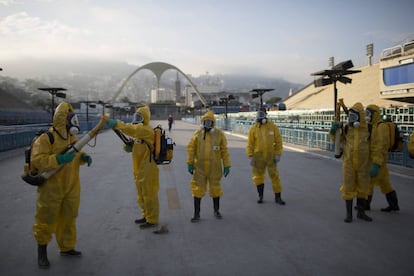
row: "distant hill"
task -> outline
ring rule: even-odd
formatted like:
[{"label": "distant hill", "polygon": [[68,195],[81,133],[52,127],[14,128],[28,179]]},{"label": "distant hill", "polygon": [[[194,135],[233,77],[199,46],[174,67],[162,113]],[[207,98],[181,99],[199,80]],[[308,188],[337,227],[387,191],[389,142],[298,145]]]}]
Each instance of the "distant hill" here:
[{"label": "distant hill", "polygon": [[[34,109],[31,105],[25,102],[19,97],[12,94],[5,90],[9,90],[1,87],[0,88],[0,110],[25,110],[25,111]],[[24,93],[23,90],[22,93]]]},{"label": "distant hill", "polygon": [[[66,88],[72,100],[100,99],[105,100],[110,99],[119,87],[122,81],[139,67],[122,62],[113,62],[89,60],[84,60],[48,61],[31,59],[12,62],[7,62],[2,64],[3,70],[1,75],[16,78],[22,81],[29,79],[33,79],[46,85]],[[267,93],[262,97],[265,100],[275,97],[286,98],[291,90],[296,91],[303,87],[303,84],[293,83],[277,77],[272,78],[268,77],[247,75],[234,74],[202,75],[194,78],[189,71],[189,75],[196,86],[204,83],[209,79],[219,82],[221,91],[234,92],[247,92],[255,88],[272,88],[276,90]],[[154,86],[154,78],[153,74],[146,70],[141,72],[129,82],[130,85],[129,94],[124,93],[133,101],[137,101],[137,95],[135,91],[139,91],[149,97],[148,90]],[[161,85],[172,92],[175,88],[176,71],[169,70],[162,76]],[[39,93],[35,88],[30,87],[30,93]],[[182,88],[184,87],[185,81],[181,76],[180,79],[183,83]],[[145,99],[139,98],[139,100],[149,100]]]}]

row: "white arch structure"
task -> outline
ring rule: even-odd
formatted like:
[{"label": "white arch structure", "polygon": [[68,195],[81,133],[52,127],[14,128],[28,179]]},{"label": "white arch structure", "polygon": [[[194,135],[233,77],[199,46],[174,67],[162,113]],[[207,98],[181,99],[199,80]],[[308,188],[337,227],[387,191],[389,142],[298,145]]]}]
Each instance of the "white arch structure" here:
[{"label": "white arch structure", "polygon": [[162,74],[166,71],[170,69],[172,69],[176,70],[184,76],[192,86],[200,100],[205,107],[209,107],[206,101],[199,91],[198,90],[196,86],[187,75],[178,68],[170,64],[162,62],[153,62],[147,64],[140,67],[134,71],[125,79],[120,87],[112,98],[110,103],[113,103],[122,91],[130,79],[141,70],[146,69],[152,71],[155,75],[157,79],[157,89],[159,89],[159,85]]}]

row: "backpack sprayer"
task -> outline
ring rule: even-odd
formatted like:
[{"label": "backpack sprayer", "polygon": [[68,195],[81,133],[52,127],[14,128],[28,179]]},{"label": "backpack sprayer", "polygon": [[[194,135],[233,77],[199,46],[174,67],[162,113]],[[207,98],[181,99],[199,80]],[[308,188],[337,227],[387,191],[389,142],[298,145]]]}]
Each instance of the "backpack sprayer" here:
[{"label": "backpack sprayer", "polygon": [[[74,151],[78,152],[91,140],[96,136],[101,129],[103,129],[106,123],[109,119],[108,115],[103,115],[97,125],[85,135],[81,138],[75,143],[66,148],[63,153],[69,151]],[[21,176],[24,181],[31,185],[39,186],[61,169],[64,165],[59,166],[61,167],[44,172],[40,174],[34,175],[31,174],[30,169],[24,172],[22,176]]]}]

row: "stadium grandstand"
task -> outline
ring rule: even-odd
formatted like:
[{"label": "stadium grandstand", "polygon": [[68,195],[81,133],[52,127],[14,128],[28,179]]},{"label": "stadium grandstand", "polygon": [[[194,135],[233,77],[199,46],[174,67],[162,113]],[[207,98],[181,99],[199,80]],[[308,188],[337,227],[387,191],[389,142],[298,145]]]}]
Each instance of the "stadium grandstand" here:
[{"label": "stadium grandstand", "polygon": [[[356,69],[360,70],[360,73],[350,75],[352,82],[351,84],[344,84],[337,81],[337,95],[338,99],[342,98],[348,107],[352,106],[355,102],[360,102],[365,106],[372,104],[378,105],[387,119],[396,122],[402,132],[408,133],[414,131],[414,39],[402,44],[382,51],[379,63],[373,64],[370,62],[365,66]],[[334,84],[318,87],[311,83],[282,101],[286,106],[286,111],[270,111],[269,115],[274,121],[283,125],[291,124],[292,126],[318,128],[325,128],[330,127],[331,123],[334,119]],[[346,121],[346,115],[342,111],[341,120]],[[247,113],[245,117],[250,117]]]}]

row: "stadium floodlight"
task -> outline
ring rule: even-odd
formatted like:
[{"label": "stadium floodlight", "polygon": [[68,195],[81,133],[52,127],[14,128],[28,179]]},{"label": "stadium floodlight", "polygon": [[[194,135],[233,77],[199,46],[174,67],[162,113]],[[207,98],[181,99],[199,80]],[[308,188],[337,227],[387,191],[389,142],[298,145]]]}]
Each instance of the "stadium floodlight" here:
[{"label": "stadium floodlight", "polygon": [[54,100],[55,96],[61,98],[66,98],[66,94],[63,92],[60,91],[65,91],[68,89],[62,88],[48,87],[46,88],[38,88],[38,90],[46,91],[50,93],[52,96],[51,111],[52,109],[52,123],[53,121],[54,112],[55,108],[54,105],[55,105]]},{"label": "stadium floodlight", "polygon": [[353,63],[350,59],[337,64],[330,69],[316,72],[311,74],[313,76],[321,76],[321,78],[315,80],[314,83],[315,87],[320,87],[334,83],[334,107],[336,112],[337,95],[337,91],[336,82],[338,81],[345,84],[352,82],[352,79],[343,76],[361,72],[361,70],[348,70],[353,67]]},{"label": "stadium floodlight", "polygon": [[[333,68],[329,70],[318,71],[310,75],[317,76],[321,76],[321,78],[315,80],[314,83],[315,87],[325,86],[333,83],[334,89],[334,107],[335,121],[339,121],[339,111],[340,105],[339,107],[337,96],[337,89],[336,82],[339,81],[345,84],[353,82],[350,78],[343,76],[361,72],[360,70],[348,70],[354,66],[351,60],[347,60],[331,67]],[[339,131],[337,131],[335,135],[335,157],[339,158],[342,154],[340,146],[340,140]]]},{"label": "stadium floodlight", "polygon": [[333,83],[332,79],[328,78],[320,77],[322,78],[319,78],[315,80],[314,81],[314,86],[317,87],[325,86]]}]

